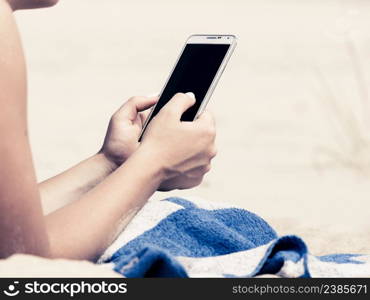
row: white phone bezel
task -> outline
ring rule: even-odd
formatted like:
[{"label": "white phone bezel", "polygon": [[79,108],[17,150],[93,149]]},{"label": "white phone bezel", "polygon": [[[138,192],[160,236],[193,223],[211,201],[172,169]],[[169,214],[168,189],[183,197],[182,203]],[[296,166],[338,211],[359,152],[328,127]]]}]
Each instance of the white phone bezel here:
[{"label": "white phone bezel", "polygon": [[[234,35],[196,34],[190,36],[186,41],[171,71],[159,95],[160,98],[171,77],[173,72],[177,65],[179,60],[180,59],[187,44],[229,44],[230,46],[209,88],[195,117],[196,120],[199,116],[204,110],[209,101],[212,94],[227,64],[236,46],[237,42],[237,37]],[[147,126],[153,112],[157,104],[152,107],[152,108],[143,126],[140,136],[139,140],[141,140],[143,134]]]}]

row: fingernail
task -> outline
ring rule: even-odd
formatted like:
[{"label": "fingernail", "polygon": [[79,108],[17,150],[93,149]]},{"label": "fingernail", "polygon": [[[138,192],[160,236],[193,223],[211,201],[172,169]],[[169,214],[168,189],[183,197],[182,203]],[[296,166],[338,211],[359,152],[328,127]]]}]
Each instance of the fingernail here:
[{"label": "fingernail", "polygon": [[194,99],[195,99],[195,97],[194,93],[190,92],[188,92],[185,94]]}]

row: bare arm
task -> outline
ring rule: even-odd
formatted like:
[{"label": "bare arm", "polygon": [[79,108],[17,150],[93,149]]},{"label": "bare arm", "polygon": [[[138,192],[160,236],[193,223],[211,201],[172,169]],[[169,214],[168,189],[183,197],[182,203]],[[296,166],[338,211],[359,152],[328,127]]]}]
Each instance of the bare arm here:
[{"label": "bare arm", "polygon": [[24,252],[49,256],[49,247],[45,224],[42,214],[40,199],[35,177],[27,131],[26,104],[26,82],[23,58],[17,31],[11,13],[10,7],[4,2],[0,0],[0,47],[1,51],[0,64],[0,192],[0,257],[4,257],[17,252]]},{"label": "bare arm", "polygon": [[57,175],[42,182],[38,185],[42,201],[45,207],[47,207],[50,212],[65,205],[81,198],[86,193],[102,181],[116,169],[117,165],[106,158],[105,154],[99,153],[90,157],[69,169]]},{"label": "bare arm", "polygon": [[53,256],[58,257],[70,257],[80,259],[86,259],[95,260],[107,247],[112,242],[119,230],[123,228],[143,205],[147,200],[157,189],[163,177],[161,170],[156,164],[151,164],[147,155],[138,151],[130,157],[130,159],[113,173],[104,181],[87,193],[80,199],[54,212],[47,216],[47,225],[52,249],[51,250]]}]

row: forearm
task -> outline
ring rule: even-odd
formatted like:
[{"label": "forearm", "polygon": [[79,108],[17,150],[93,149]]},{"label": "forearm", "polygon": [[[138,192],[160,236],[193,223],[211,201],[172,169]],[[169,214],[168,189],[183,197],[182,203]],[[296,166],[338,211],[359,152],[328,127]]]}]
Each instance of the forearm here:
[{"label": "forearm", "polygon": [[38,185],[42,201],[49,212],[78,199],[87,192],[102,181],[118,167],[115,164],[109,161],[103,154],[99,153],[81,162],[75,166],[53,177],[42,182]]},{"label": "forearm", "polygon": [[162,172],[149,158],[145,152],[137,151],[120,167],[101,183],[88,192],[78,200],[50,214],[46,218],[52,256],[57,257],[64,257],[76,259],[84,259],[95,260],[110,244],[119,232],[125,226],[156,190],[163,178]]}]

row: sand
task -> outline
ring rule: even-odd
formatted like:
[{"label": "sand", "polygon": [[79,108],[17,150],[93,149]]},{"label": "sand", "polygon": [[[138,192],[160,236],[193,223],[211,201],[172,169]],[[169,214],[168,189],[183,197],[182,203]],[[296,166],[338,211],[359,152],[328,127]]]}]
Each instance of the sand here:
[{"label": "sand", "polygon": [[[241,206],[262,216],[276,228],[280,234],[298,234],[306,241],[312,254],[321,254],[337,252],[370,253],[370,151],[368,146],[370,109],[368,96],[370,64],[370,5],[367,1],[311,0],[229,0],[181,1],[61,0],[59,5],[51,9],[18,12],[17,17],[28,61],[29,79],[29,119],[33,151],[39,180],[45,179],[69,167],[97,151],[101,144],[110,115],[131,95],[148,95],[160,90],[186,37],[193,33],[233,33],[239,37],[239,44],[211,100],[210,108],[216,116],[218,127],[217,141],[219,152],[212,170],[201,186],[191,190],[157,194],[152,198],[159,199],[172,195],[183,196],[194,195],[214,201],[222,201]],[[52,209],[45,202],[45,211]]]}]

